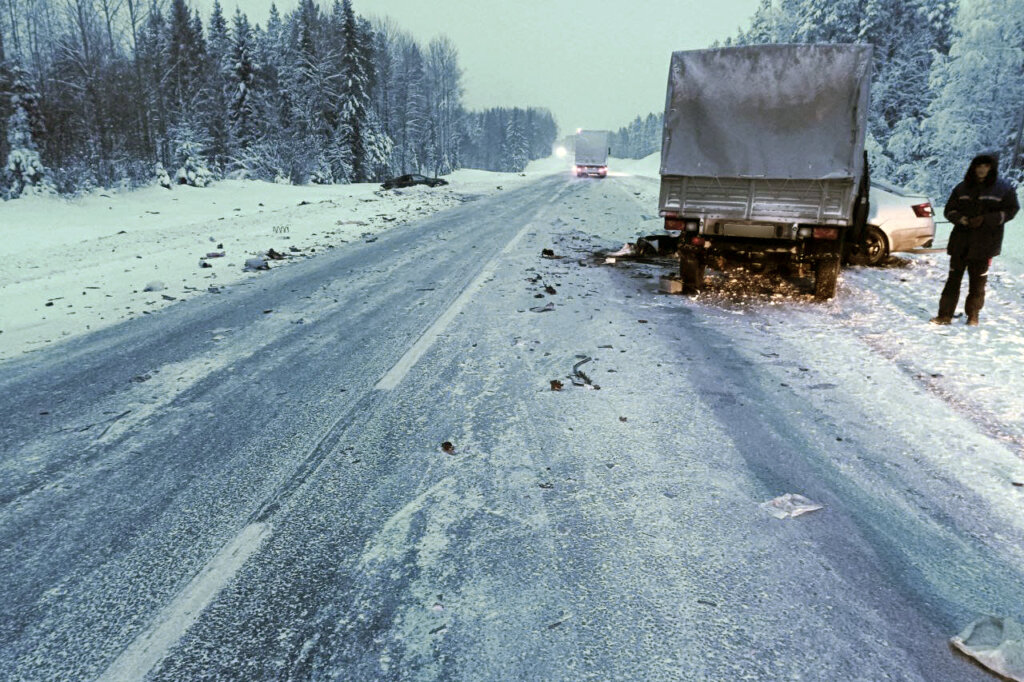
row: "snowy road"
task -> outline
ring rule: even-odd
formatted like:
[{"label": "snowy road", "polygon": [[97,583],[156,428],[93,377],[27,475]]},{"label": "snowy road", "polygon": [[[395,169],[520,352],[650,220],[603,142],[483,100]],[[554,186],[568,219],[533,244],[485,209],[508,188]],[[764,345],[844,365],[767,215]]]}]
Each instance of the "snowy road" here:
[{"label": "snowy road", "polygon": [[[554,176],[385,233],[374,243],[355,244],[0,366],[0,576],[0,668],[9,679],[275,679],[986,680],[990,675],[949,650],[948,638],[982,613],[1024,618],[1024,490],[1024,464],[1016,452],[834,318],[831,306],[734,306],[727,299],[670,297],[657,294],[657,267],[595,267],[592,252],[608,243],[593,237],[646,228],[653,182],[634,176],[587,182]],[[796,519],[775,520],[758,504],[788,491],[806,495],[826,508]],[[581,369],[600,390],[573,385],[567,375],[587,356]]]}]

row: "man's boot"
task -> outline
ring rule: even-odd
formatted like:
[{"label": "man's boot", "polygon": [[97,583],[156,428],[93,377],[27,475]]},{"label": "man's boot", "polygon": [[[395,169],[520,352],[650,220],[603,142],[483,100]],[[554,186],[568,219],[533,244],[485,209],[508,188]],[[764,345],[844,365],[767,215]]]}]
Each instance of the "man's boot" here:
[{"label": "man's boot", "polygon": [[942,325],[950,325],[952,320],[953,319],[949,316],[938,315],[938,316],[931,318],[930,321],[931,324]]},{"label": "man's boot", "polygon": [[966,322],[968,326],[979,326],[979,316],[976,314],[972,315],[969,315]]}]

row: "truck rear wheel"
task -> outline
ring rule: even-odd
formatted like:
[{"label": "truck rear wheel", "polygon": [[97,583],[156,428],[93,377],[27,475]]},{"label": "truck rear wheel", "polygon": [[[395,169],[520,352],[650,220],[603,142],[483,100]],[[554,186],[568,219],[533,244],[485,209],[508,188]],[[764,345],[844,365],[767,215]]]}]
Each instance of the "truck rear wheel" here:
[{"label": "truck rear wheel", "polygon": [[838,277],[840,270],[840,259],[834,257],[820,260],[815,264],[814,278],[815,298],[819,300],[826,300],[834,298],[837,288]]},{"label": "truck rear wheel", "polygon": [[698,293],[703,287],[705,273],[706,267],[704,261],[697,256],[684,251],[680,255],[680,275],[683,293]]}]

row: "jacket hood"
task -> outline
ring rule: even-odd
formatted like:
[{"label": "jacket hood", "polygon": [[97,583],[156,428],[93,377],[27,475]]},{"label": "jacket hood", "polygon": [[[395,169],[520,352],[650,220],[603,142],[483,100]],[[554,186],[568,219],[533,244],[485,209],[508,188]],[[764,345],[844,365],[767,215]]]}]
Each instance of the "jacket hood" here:
[{"label": "jacket hood", "polygon": [[995,152],[987,152],[978,155],[972,160],[964,178],[965,183],[969,185],[976,184],[975,170],[978,165],[984,163],[991,165],[991,169],[984,183],[986,186],[994,184],[998,177],[998,167],[999,155]]}]

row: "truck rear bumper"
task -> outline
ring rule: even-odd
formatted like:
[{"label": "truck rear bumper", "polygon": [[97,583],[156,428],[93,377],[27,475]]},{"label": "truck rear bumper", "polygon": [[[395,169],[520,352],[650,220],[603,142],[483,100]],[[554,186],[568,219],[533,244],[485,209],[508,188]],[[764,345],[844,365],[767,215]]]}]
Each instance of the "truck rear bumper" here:
[{"label": "truck rear bumper", "polygon": [[752,261],[782,261],[811,262],[840,256],[842,245],[840,240],[812,239],[752,239],[740,237],[717,237],[705,235],[684,236],[680,243],[683,249],[691,253],[704,254],[708,257],[724,257]]}]

